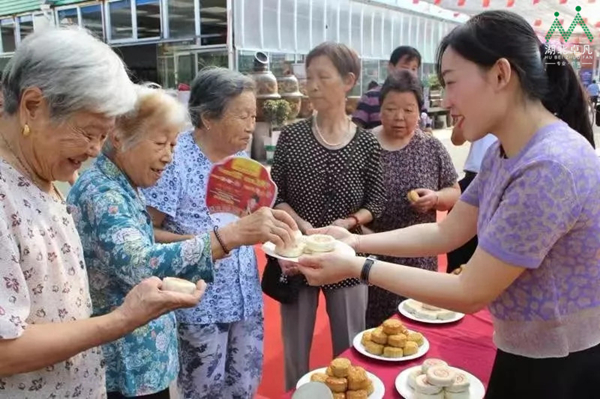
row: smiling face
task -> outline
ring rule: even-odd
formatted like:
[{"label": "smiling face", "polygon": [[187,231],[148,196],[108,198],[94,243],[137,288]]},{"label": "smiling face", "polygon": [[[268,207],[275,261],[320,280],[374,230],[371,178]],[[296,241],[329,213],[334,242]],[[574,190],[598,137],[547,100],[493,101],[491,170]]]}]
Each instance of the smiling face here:
[{"label": "smiling face", "polygon": [[248,90],[243,92],[229,101],[223,113],[219,119],[212,119],[203,123],[208,129],[208,137],[218,143],[220,148],[224,149],[228,155],[233,155],[246,149],[249,143],[256,126],[256,98],[253,92]]},{"label": "smiling face", "polygon": [[306,70],[307,74],[307,93],[312,105],[317,112],[332,107],[338,107],[340,103],[345,101],[346,94],[354,87],[355,79],[354,74],[350,73],[345,77],[342,77],[329,57],[322,55],[313,58]]},{"label": "smiling face", "polygon": [[399,139],[407,137],[413,133],[417,127],[419,119],[419,107],[417,99],[413,92],[406,92],[390,91],[385,97],[381,106],[381,122],[383,127],[383,131],[385,135],[392,139]]}]

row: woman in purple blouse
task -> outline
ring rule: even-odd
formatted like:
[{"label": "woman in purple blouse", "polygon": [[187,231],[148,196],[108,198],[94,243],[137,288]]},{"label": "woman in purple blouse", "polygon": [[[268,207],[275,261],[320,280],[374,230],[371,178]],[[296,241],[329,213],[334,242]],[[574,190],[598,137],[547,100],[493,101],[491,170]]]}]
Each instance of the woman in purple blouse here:
[{"label": "woman in purple blouse", "polygon": [[486,399],[589,399],[599,397],[594,383],[600,376],[600,162],[593,149],[593,134],[586,113],[585,95],[571,66],[561,57],[546,58],[546,49],[527,22],[515,13],[492,11],[477,15],[444,38],[438,52],[438,74],[446,89],[445,102],[469,141],[474,141],[491,132],[500,140],[489,149],[478,175],[446,219],[439,223],[422,224],[389,232],[358,237],[335,227],[317,230],[344,240],[359,252],[401,257],[417,257],[445,253],[462,245],[477,233],[479,238],[478,249],[459,275],[440,273],[363,258],[351,258],[335,253],[302,258],[300,269],[311,284],[327,284],[350,277],[360,277],[362,281],[426,303],[470,314],[488,306],[493,316],[497,352]]}]

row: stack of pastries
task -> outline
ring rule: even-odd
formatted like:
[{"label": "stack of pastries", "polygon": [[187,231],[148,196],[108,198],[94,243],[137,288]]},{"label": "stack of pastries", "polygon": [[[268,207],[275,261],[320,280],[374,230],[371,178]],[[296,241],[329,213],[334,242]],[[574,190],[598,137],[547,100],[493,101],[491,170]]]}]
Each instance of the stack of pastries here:
[{"label": "stack of pastries", "polygon": [[447,363],[441,360],[431,358],[426,360],[421,367],[416,367],[410,371],[408,378],[408,384],[415,392],[413,399],[470,399],[470,383],[469,378],[465,373],[458,369],[449,367]]},{"label": "stack of pastries", "polygon": [[413,355],[417,353],[424,342],[424,338],[421,333],[409,331],[399,319],[388,319],[380,326],[372,330],[363,332],[361,342],[367,352],[379,356],[390,358],[400,358]]},{"label": "stack of pastries", "polygon": [[452,319],[456,316],[456,312],[451,311],[423,303],[417,301],[412,299],[409,299],[403,303],[403,306],[406,311],[412,314],[416,317],[423,320],[448,320]]},{"label": "stack of pastries", "polygon": [[364,368],[357,366],[352,366],[350,360],[343,358],[336,358],[330,364],[325,373],[313,373],[311,376],[311,382],[320,382],[326,384],[332,392],[334,399],[367,399],[374,391],[373,383],[368,377],[368,375]]},{"label": "stack of pastries", "polygon": [[275,247],[275,252],[279,255],[288,258],[297,258],[304,254],[310,254],[330,252],[335,250],[336,241],[332,236],[317,234],[304,237],[300,231],[294,231],[294,243],[288,247],[280,246]]}]

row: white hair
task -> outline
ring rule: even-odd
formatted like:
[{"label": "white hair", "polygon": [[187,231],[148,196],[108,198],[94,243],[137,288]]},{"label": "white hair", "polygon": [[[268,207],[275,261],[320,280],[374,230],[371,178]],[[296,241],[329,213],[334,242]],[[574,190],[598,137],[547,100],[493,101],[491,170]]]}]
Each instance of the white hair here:
[{"label": "white hair", "polygon": [[123,62],[112,50],[109,46],[94,37],[84,29],[71,27],[67,28],[50,28],[30,35],[22,42],[4,70],[3,83],[5,99],[4,112],[10,115],[17,113],[22,94],[27,88],[36,87],[41,90],[50,107],[51,117],[55,120],[62,120],[79,111],[88,111],[110,116],[117,116],[129,112],[134,106],[136,99],[134,86],[129,77]]}]

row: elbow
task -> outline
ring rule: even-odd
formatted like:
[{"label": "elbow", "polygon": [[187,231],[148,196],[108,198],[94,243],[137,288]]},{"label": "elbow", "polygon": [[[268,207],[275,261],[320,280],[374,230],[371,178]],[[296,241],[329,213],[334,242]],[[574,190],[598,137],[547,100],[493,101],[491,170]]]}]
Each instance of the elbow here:
[{"label": "elbow", "polygon": [[486,308],[488,306],[487,305],[486,301],[478,301],[470,300],[462,305],[461,307],[462,309],[458,310],[462,313],[469,314],[473,314],[478,312]]}]

